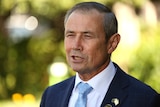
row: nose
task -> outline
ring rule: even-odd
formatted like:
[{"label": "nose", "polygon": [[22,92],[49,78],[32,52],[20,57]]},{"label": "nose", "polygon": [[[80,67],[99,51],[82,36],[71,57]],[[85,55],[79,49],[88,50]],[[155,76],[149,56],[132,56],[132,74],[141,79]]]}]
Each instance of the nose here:
[{"label": "nose", "polygon": [[83,49],[82,44],[82,39],[80,35],[77,35],[75,38],[74,42],[73,40],[74,44],[73,42],[73,47],[71,47],[75,50],[80,50],[81,51]]}]

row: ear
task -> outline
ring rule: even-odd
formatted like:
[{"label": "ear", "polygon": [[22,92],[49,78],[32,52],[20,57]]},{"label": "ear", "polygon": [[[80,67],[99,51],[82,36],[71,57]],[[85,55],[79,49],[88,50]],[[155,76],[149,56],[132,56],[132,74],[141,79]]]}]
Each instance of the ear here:
[{"label": "ear", "polygon": [[108,54],[110,54],[115,50],[118,45],[120,41],[120,36],[117,32],[116,34],[112,35],[108,41],[108,45],[107,50]]}]

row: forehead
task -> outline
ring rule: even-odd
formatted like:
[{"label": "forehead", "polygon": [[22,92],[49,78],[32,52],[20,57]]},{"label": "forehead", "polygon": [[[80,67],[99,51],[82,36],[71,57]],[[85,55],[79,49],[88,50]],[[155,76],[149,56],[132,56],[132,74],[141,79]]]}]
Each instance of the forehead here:
[{"label": "forehead", "polygon": [[91,10],[93,11],[84,12],[80,11],[75,11],[69,16],[67,22],[66,20],[65,29],[65,34],[70,33],[68,32],[72,33],[70,32],[75,33],[82,33],[87,32],[96,35],[105,35],[104,27],[103,22],[103,14],[102,14],[95,10]]}]

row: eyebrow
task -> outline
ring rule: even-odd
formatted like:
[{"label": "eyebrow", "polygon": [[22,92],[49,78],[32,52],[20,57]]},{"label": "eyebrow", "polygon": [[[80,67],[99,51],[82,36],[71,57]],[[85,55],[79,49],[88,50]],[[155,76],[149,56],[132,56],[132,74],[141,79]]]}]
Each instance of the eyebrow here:
[{"label": "eyebrow", "polygon": [[69,33],[73,33],[75,32],[71,30],[67,30],[66,32],[65,30],[65,34]]},{"label": "eyebrow", "polygon": [[[88,34],[93,34],[93,32],[89,31],[82,31],[79,33]],[[75,32],[71,30],[67,30],[66,32],[65,30],[65,34],[70,33],[75,33]]]}]

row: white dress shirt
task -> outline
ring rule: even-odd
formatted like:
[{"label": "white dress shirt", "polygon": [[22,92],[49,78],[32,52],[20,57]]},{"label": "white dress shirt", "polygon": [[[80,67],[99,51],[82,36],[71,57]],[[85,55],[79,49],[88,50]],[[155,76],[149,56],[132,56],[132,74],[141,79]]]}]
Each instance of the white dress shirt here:
[{"label": "white dress shirt", "polygon": [[78,75],[78,73],[76,73],[76,75],[75,84],[70,98],[68,107],[74,107],[75,104],[78,97],[78,91],[76,87],[79,82],[85,82],[89,84],[91,87],[92,85],[93,90],[88,94],[87,99],[87,107],[100,107],[105,96],[108,90],[110,84],[116,72],[116,70],[112,62],[110,61],[109,65],[101,72],[97,75],[88,81],[82,81]]}]

